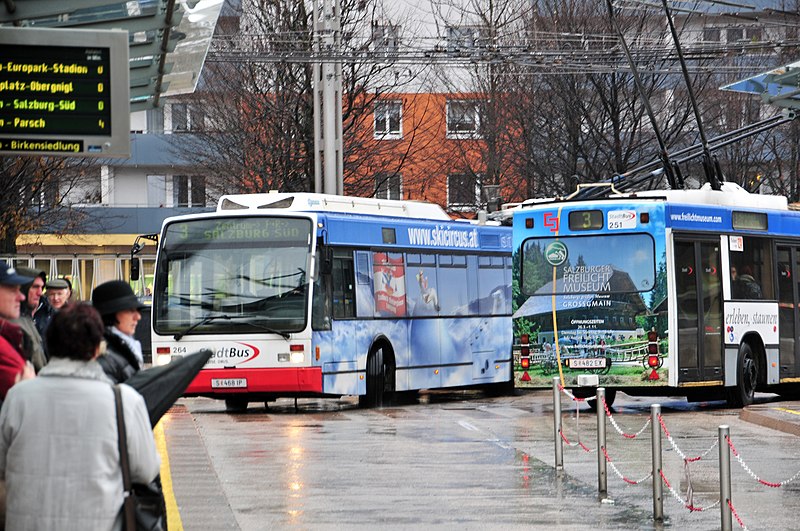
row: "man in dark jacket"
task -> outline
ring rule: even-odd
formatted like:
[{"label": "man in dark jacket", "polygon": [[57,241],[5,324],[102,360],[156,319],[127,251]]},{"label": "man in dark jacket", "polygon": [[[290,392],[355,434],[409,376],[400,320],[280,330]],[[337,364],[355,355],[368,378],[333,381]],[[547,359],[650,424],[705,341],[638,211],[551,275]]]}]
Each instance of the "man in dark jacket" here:
[{"label": "man in dark jacket", "polygon": [[98,285],[92,292],[92,303],[101,315],[106,326],[105,339],[107,343],[106,355],[98,357],[98,361],[108,376],[117,383],[123,382],[142,368],[143,364],[143,358],[141,344],[134,337],[136,326],[141,317],[141,310],[144,306],[138,299],[129,285],[125,281],[115,280]]},{"label": "man in dark jacket", "polygon": [[43,291],[46,281],[46,274],[43,272],[26,268],[22,268],[24,271],[33,273],[36,276],[31,284],[23,287],[23,292],[26,296],[26,304],[37,329],[42,340],[45,356],[47,356],[47,348],[44,340],[47,328],[56,311],[50,304],[47,297],[43,296]]},{"label": "man in dark jacket", "polygon": [[44,298],[42,292],[46,279],[45,272],[22,266],[16,268],[17,273],[23,276],[33,278],[32,282],[21,287],[21,291],[25,299],[21,304],[20,316],[10,321],[23,329],[25,337],[24,352],[26,359],[32,362],[37,373],[43,368],[47,361],[43,338],[38,329],[33,319],[33,308],[40,306],[40,300]]}]

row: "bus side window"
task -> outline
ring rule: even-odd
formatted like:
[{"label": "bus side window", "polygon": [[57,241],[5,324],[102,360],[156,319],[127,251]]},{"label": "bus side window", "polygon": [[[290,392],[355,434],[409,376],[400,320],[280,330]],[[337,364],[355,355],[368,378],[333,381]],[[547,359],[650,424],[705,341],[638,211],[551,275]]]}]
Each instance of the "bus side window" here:
[{"label": "bus side window", "polygon": [[772,249],[770,240],[764,238],[744,236],[743,241],[743,247],[741,251],[731,253],[731,293],[733,299],[770,300],[775,297]]},{"label": "bus side window", "polygon": [[333,318],[355,318],[355,279],[353,258],[351,252],[335,252],[333,260],[332,274]]}]

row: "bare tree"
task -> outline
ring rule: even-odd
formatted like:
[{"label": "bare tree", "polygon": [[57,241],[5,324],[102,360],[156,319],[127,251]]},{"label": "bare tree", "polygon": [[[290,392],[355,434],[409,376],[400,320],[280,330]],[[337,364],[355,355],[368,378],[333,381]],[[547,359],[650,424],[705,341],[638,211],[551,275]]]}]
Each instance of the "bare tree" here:
[{"label": "bare tree", "polygon": [[52,234],[61,234],[78,231],[90,221],[96,222],[101,220],[90,219],[91,214],[71,208],[72,203],[94,202],[100,199],[95,195],[99,173],[99,165],[91,159],[50,157],[16,157],[0,157],[0,181],[4,186],[4,193],[0,195],[0,253],[16,254],[16,241],[19,234],[45,229]]},{"label": "bare tree", "polygon": [[[220,192],[308,191],[313,189],[314,163],[313,69],[310,61],[313,35],[311,3],[286,0],[257,0],[243,4],[238,35],[219,35],[215,37],[216,54],[212,53],[206,65],[201,85],[194,98],[203,105],[207,116],[208,130],[195,132],[186,146],[213,188]],[[358,58],[343,65],[343,105],[344,169],[348,192],[371,196],[375,191],[375,177],[364,171],[371,161],[381,158],[380,146],[371,141],[372,127],[364,127],[366,117],[371,117],[375,102],[405,80],[393,66],[391,56],[374,41],[374,29],[378,23],[391,23],[379,17],[375,0],[343,0],[340,6],[342,45],[339,55]],[[336,60],[336,52],[327,51],[323,60]],[[390,21],[399,28],[399,21]]]},{"label": "bare tree", "polygon": [[[379,0],[345,0],[342,4],[343,109],[345,193],[374,196],[396,175],[402,174],[405,197],[428,198],[431,176],[453,175],[449,191],[480,205],[474,190],[487,185],[499,185],[505,200],[568,193],[577,183],[604,180],[656,159],[659,149],[642,100],[650,101],[668,149],[673,152],[699,141],[698,129],[660,9],[617,12],[617,18],[634,54],[644,87],[644,99],[635,86],[603,2],[548,0],[449,0],[430,3],[439,38],[448,42],[426,50],[440,61],[403,66],[386,39],[387,31],[394,39],[413,42],[416,30],[384,14]],[[211,54],[197,97],[203,102],[210,126],[189,148],[211,187],[223,191],[311,190],[313,171],[313,134],[311,56],[312,29],[308,4],[284,0],[257,0],[245,5],[240,35],[217,35],[217,51],[227,46],[246,51],[233,58]],[[734,122],[721,112],[731,108],[729,96],[718,94],[719,76],[713,76],[714,66],[730,63],[725,46],[691,53],[692,85],[706,126],[713,135]],[[756,139],[718,153],[732,179],[744,184],[754,170],[776,176],[767,159],[787,159],[780,154],[768,155]],[[403,143],[380,136],[373,126],[376,105],[395,99],[403,103]],[[475,129],[468,134],[450,131],[449,119],[465,113],[474,104]],[[422,71],[437,74],[427,86],[419,82]],[[641,186],[658,188],[666,184],[658,179]],[[690,17],[682,16],[677,25],[689,25]],[[405,89],[410,80],[416,80],[415,88]],[[460,99],[463,109],[450,104]],[[686,175],[697,173],[689,164]]]}]

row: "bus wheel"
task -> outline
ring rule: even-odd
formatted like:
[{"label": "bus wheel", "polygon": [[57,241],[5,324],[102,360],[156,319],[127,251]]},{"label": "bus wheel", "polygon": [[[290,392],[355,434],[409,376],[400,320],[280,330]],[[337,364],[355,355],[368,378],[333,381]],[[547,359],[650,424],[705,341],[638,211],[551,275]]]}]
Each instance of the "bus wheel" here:
[{"label": "bus wheel", "polygon": [[238,413],[246,411],[248,404],[248,400],[243,397],[235,397],[233,398],[226,398],[225,401],[226,407],[226,411],[230,413]]},{"label": "bus wheel", "polygon": [[380,347],[372,351],[368,356],[366,370],[366,394],[359,397],[359,405],[366,408],[381,407],[385,404],[387,398],[394,391],[393,384],[393,375],[388,374],[391,369],[386,365],[384,354],[384,348]]},{"label": "bus wheel", "polygon": [[737,384],[735,388],[729,389],[728,394],[728,403],[733,407],[743,407],[752,404],[758,380],[758,369],[754,352],[748,343],[742,343],[739,350],[738,361],[736,370],[737,380]]}]

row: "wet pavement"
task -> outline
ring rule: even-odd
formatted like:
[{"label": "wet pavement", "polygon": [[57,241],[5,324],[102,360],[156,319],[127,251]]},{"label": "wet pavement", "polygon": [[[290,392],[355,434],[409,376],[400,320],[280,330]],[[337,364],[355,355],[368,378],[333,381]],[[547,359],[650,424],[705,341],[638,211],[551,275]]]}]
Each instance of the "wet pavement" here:
[{"label": "wet pavement", "polygon": [[[718,425],[729,424],[732,442],[751,472],[731,457],[732,502],[748,529],[794,529],[800,509],[800,483],[797,479],[773,489],[758,482],[758,478],[778,484],[800,471],[800,448],[793,430],[800,426],[800,402],[779,402],[760,396],[759,403],[741,411],[716,403],[695,405],[679,399],[662,401],[662,420],[674,443],[663,437],[663,469],[677,496],[707,510],[692,513],[664,487],[664,523],[653,522],[652,482],[649,478],[651,445],[649,426],[633,440],[619,435],[611,422],[607,423],[607,451],[613,465],[608,468],[608,501],[600,501],[597,491],[596,417],[585,405],[564,407],[564,433],[571,442],[580,440],[585,448],[564,445],[564,471],[555,471],[551,393],[543,391],[490,399],[472,395],[427,398],[424,403],[373,410],[359,410],[353,400],[300,401],[298,411],[291,400],[270,404],[269,410],[252,406],[245,415],[228,415],[220,402],[203,399],[183,399],[165,416],[164,427],[175,497],[183,529],[422,529],[720,529]],[[623,432],[633,435],[646,425],[653,400],[620,396],[611,416]],[[686,466],[681,456],[703,458]]]}]

